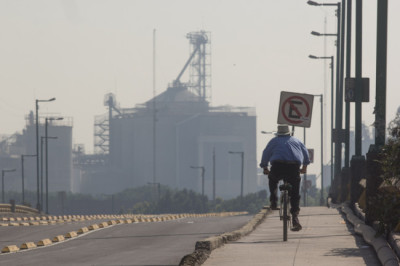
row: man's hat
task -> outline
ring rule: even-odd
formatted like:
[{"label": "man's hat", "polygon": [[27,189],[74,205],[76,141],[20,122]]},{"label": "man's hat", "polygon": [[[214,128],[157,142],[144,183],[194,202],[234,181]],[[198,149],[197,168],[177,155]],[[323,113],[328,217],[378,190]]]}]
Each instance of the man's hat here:
[{"label": "man's hat", "polygon": [[289,126],[285,124],[280,124],[282,125],[278,125],[277,130],[277,131],[276,135],[280,136],[285,135],[290,135]]}]

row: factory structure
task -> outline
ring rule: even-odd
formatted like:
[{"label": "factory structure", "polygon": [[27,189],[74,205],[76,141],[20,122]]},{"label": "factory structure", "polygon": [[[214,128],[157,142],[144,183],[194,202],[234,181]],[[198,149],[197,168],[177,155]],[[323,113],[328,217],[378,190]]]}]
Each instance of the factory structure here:
[{"label": "factory structure", "polygon": [[[143,103],[130,108],[121,108],[114,93],[105,95],[104,102],[106,110],[104,114],[96,116],[94,125],[95,147],[95,154],[86,154],[83,145],[72,145],[72,118],[58,119],[56,115],[39,113],[37,117],[33,111],[26,117],[26,126],[21,133],[16,133],[11,136],[0,136],[0,168],[15,171],[5,173],[5,191],[21,191],[21,185],[27,190],[37,192],[38,183],[41,191],[44,186],[47,172],[49,192],[67,192],[101,194],[112,194],[126,189],[150,184],[167,186],[178,189],[190,189],[206,195],[211,199],[215,197],[230,198],[264,189],[258,183],[256,152],[256,116],[254,108],[210,105],[211,93],[211,69],[210,36],[208,32],[201,31],[187,34],[190,45],[190,56],[179,74],[168,86],[166,90]],[[36,153],[39,157],[39,184],[37,176],[37,168]],[[182,81],[184,73],[188,73],[188,81]]]},{"label": "factory structure", "polygon": [[[66,117],[61,117],[50,114],[44,114],[38,115],[38,123],[36,128],[36,119],[32,110],[26,117],[26,125],[22,132],[7,136],[2,137],[0,141],[0,168],[7,173],[4,179],[5,191],[16,191],[21,192],[23,186],[24,190],[37,191],[38,183],[40,191],[45,191],[46,182],[46,173],[48,178],[48,192],[71,191],[73,187],[72,164],[72,129],[73,123],[72,118]],[[37,176],[36,145],[36,136],[38,136],[39,168],[39,176]]]},{"label": "factory structure", "polygon": [[[80,192],[99,193],[114,193],[129,187],[136,187],[148,184],[160,184],[179,189],[191,189],[199,193],[203,191],[210,198],[214,197],[231,198],[240,195],[242,188],[244,194],[257,191],[256,134],[256,117],[254,108],[225,106],[212,107],[209,103],[211,84],[210,43],[209,33],[203,31],[186,34],[190,44],[190,56],[176,79],[168,86],[167,90],[147,101],[132,108],[120,108],[114,94],[105,95],[104,104],[108,110],[104,115],[97,116],[95,120],[95,154],[87,155],[78,152],[75,158],[76,173]],[[189,71],[189,82],[182,82],[181,79],[185,71]],[[242,178],[242,162],[241,155],[243,155],[243,181]]]}]

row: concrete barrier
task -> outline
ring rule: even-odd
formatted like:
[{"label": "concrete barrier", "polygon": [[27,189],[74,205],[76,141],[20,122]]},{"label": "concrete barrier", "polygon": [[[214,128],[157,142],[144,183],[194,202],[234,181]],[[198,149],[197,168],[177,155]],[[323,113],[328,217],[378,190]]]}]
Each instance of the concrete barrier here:
[{"label": "concrete barrier", "polygon": [[37,243],[38,248],[40,246],[47,246],[52,244],[52,241],[49,239],[43,239],[41,240]]},{"label": "concrete barrier", "polygon": [[27,242],[25,243],[24,243],[20,246],[20,250],[31,249],[35,248],[37,247],[35,243],[33,242]]},{"label": "concrete barrier", "polygon": [[55,236],[52,240],[53,243],[61,242],[65,240],[64,236],[62,235],[57,235],[59,236]]},{"label": "concrete barrier", "polygon": [[[235,241],[248,234],[254,230],[265,218],[271,211],[269,207],[264,207],[260,212],[253,217],[251,221],[238,230],[228,233],[223,234],[218,236],[208,238],[204,240],[198,241],[196,243],[194,252],[183,257],[180,262],[179,266],[189,266],[200,265],[204,263],[207,259],[212,251],[213,250],[220,247],[226,243],[230,241]],[[233,213],[229,215],[233,215],[246,214],[246,212],[239,213]],[[221,214],[210,214],[210,216],[224,216]]]},{"label": "concrete barrier", "polygon": [[19,248],[15,245],[8,245],[10,246],[5,246],[2,250],[1,252],[4,253],[10,253],[19,251]]},{"label": "concrete barrier", "polygon": [[84,227],[80,228],[77,232],[79,234],[83,234],[88,232],[90,230],[86,227]]},{"label": "concrete barrier", "polygon": [[70,232],[66,234],[65,233],[65,238],[73,238],[78,236],[76,235],[78,235],[76,231],[72,231]]},{"label": "concrete barrier", "polygon": [[374,247],[378,257],[383,266],[399,266],[399,261],[397,257],[386,240],[383,236],[375,237],[376,231],[371,227],[367,225],[355,215],[354,215],[353,211],[349,208],[347,204],[343,204],[341,208],[346,215],[349,222],[353,224],[355,232],[363,236],[364,240],[369,244]]}]

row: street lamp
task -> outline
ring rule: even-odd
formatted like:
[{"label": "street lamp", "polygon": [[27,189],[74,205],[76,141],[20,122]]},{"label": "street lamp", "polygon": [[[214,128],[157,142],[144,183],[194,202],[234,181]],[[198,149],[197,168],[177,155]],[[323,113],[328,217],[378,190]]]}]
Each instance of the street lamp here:
[{"label": "street lamp", "polygon": [[323,177],[324,179],[323,168],[324,164],[323,163],[323,94],[319,94],[321,95],[315,95],[313,96],[320,97],[321,109],[321,117],[320,121],[321,125],[321,191],[320,206],[323,206],[324,204],[323,192],[324,188]]},{"label": "street lamp", "polygon": [[[47,156],[47,139],[57,139],[57,137],[41,136],[41,146],[40,159],[41,163],[40,180],[40,188],[41,186],[40,194],[41,204],[42,208],[44,206],[43,201],[43,188],[44,184],[43,179],[43,168],[44,170],[43,164],[44,160],[43,159],[43,144],[45,144],[46,146],[46,158],[45,162],[46,166],[46,203],[48,199],[47,193],[48,195],[48,187],[47,182],[48,184],[47,171],[48,158]],[[46,209],[46,213],[48,214],[47,210],[49,209],[47,207]],[[46,206],[48,205],[47,203]]]},{"label": "street lamp", "polygon": [[307,4],[314,6],[337,6],[341,4],[339,3],[318,3],[314,1],[308,1]]},{"label": "street lamp", "polygon": [[57,100],[55,99],[57,98],[53,98],[46,100],[41,100],[37,99],[35,100],[36,106],[35,104],[36,118],[36,144],[37,170],[37,207],[38,211],[41,211],[40,201],[39,192],[39,149],[39,116],[38,112],[39,108],[39,102],[49,102]]},{"label": "street lamp", "polygon": [[201,166],[190,166],[190,168],[195,169],[201,169],[202,185],[202,196],[204,196],[204,181],[205,167]]},{"label": "street lamp", "polygon": [[229,151],[229,154],[240,154],[241,156],[242,163],[241,166],[242,166],[241,171],[241,193],[240,195],[242,200],[243,196],[243,192],[244,170],[244,152],[237,152]]},{"label": "street lamp", "polygon": [[[342,132],[343,102],[343,79],[344,57],[344,15],[341,22],[341,2],[333,3],[325,3],[323,4],[312,1],[308,1],[307,4],[315,6],[337,6],[337,34],[324,34],[312,33],[313,35],[320,36],[336,36],[336,53],[337,51],[336,60],[337,61],[336,68],[336,105],[335,128],[335,157],[334,164],[335,162],[334,172],[333,176],[337,176],[341,170],[341,164],[342,140]],[[343,13],[345,13],[345,6],[343,6]],[[331,176],[331,181],[333,178]]]},{"label": "street lamp", "polygon": [[24,181],[25,183],[24,178],[24,158],[27,157],[35,157],[38,155],[21,155],[21,168],[22,184],[22,204],[26,203],[25,202],[25,201],[24,186],[25,188]]},{"label": "street lamp", "polygon": [[334,85],[333,81],[334,73],[334,56],[324,57],[326,56],[320,57],[312,55],[309,55],[309,58],[314,59],[330,59],[331,61],[330,68],[331,66],[331,129],[330,127],[331,135],[331,186],[333,183],[333,139],[332,135],[333,129],[333,105]]},{"label": "street lamp", "polygon": [[327,33],[321,33],[314,31],[313,32],[312,30],[311,35],[318,36],[337,36],[337,34]]},{"label": "street lamp", "polygon": [[4,194],[4,176],[6,172],[13,172],[17,170],[15,169],[3,169],[2,172],[2,202],[5,203]]},{"label": "street lamp", "polygon": [[46,214],[49,214],[48,209],[48,139],[57,139],[57,137],[48,137],[48,121],[62,120],[65,118],[61,117],[46,117],[45,120],[45,133],[46,151]]}]

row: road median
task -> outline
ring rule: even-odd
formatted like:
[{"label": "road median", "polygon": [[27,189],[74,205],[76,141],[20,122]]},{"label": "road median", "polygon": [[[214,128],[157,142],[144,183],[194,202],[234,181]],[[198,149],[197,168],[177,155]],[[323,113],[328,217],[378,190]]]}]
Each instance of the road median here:
[{"label": "road median", "polygon": [[179,266],[191,266],[200,265],[204,263],[207,259],[212,251],[213,250],[222,246],[226,243],[237,240],[253,231],[265,218],[271,211],[269,207],[264,207],[260,212],[253,217],[251,221],[239,229],[231,232],[212,237],[196,242],[194,252],[183,257],[180,262]]}]

